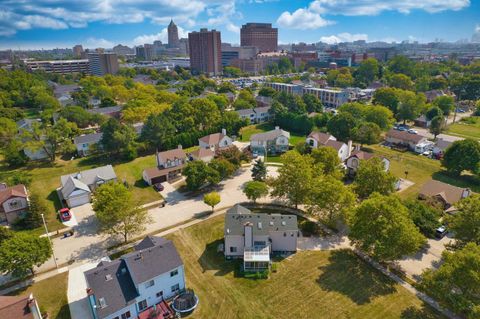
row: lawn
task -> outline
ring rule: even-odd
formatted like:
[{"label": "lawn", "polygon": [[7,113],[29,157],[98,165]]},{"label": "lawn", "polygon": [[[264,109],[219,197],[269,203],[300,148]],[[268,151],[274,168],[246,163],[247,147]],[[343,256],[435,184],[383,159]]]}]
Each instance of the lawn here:
[{"label": "lawn", "polygon": [[37,282],[26,288],[18,290],[8,295],[12,296],[17,295],[29,295],[31,292],[36,299],[42,312],[45,311],[49,313],[49,318],[56,319],[70,319],[70,311],[68,305],[67,295],[68,277],[68,272],[60,274],[53,277]]},{"label": "lawn", "polygon": [[[155,166],[155,158],[153,154],[148,156],[139,157],[132,161],[128,162],[122,162],[113,160],[109,156],[97,157],[91,157],[66,161],[59,159],[53,164],[48,163],[32,162],[25,167],[17,169],[17,171],[23,171],[29,174],[32,178],[32,183],[28,188],[30,192],[35,192],[47,200],[50,210],[46,217],[50,232],[64,227],[57,218],[56,211],[60,206],[60,202],[56,190],[60,185],[60,176],[108,164],[113,164],[119,181],[127,181],[132,187],[135,197],[139,199],[143,204],[161,199],[161,196],[150,187],[145,184],[142,179],[142,172],[144,168]],[[4,166],[0,166],[0,181],[5,179],[15,171]]]},{"label": "lawn", "polygon": [[457,186],[462,187],[469,187],[475,192],[480,192],[480,180],[474,176],[464,175],[460,177],[455,177],[448,175],[441,166],[441,162],[437,160],[432,159],[409,152],[402,152],[383,147],[377,145],[368,146],[377,154],[385,157],[390,160],[390,171],[396,176],[400,178],[405,178],[405,173],[407,170],[408,174],[407,179],[416,183],[400,193],[400,196],[404,198],[411,198],[416,196],[424,183],[431,179],[437,180]]},{"label": "lawn", "polygon": [[[250,141],[250,137],[254,134],[266,132],[274,129],[275,128],[272,124],[268,123],[263,123],[261,124],[252,125],[244,127],[240,130],[241,140],[243,142],[248,142]],[[306,140],[306,136],[303,136],[293,133],[290,132],[290,139],[289,143],[292,145],[295,145]]]},{"label": "lawn", "polygon": [[452,125],[448,126],[447,133],[453,135],[461,137],[466,138],[480,139],[480,117],[469,117],[467,121],[460,121]]},{"label": "lawn", "polygon": [[199,306],[189,318],[350,318],[441,318],[430,311],[417,297],[372,268],[357,257],[350,251],[338,251],[334,252],[322,251],[299,252],[287,259],[278,262],[278,271],[265,280],[256,280],[237,277],[238,262],[225,261],[222,253],[217,252],[218,245],[222,243],[223,233],[223,215],[166,236],[173,240],[185,264],[187,286],[194,289],[200,300]]}]

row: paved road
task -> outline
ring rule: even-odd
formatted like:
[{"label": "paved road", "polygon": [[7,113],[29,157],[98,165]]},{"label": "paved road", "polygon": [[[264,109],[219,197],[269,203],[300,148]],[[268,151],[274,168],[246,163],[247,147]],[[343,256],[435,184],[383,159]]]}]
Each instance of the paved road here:
[{"label": "paved road", "polygon": [[[417,130],[419,134],[424,136],[430,139],[433,139],[434,135],[429,132],[429,129],[423,128],[415,127],[415,130]],[[451,140],[453,141],[457,140],[462,139],[451,135],[443,134],[441,134],[436,137],[438,138],[443,138],[447,140]],[[472,115],[472,111],[467,113],[457,113],[456,120],[454,121],[459,122],[461,118],[467,117]],[[448,119],[447,120],[447,125],[452,124],[453,122],[453,115],[450,115]]]}]

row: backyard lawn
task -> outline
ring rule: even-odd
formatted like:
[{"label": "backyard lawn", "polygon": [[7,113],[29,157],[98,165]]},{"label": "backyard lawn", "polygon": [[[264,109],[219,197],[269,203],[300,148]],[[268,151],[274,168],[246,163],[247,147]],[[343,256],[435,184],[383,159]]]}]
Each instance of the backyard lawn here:
[{"label": "backyard lawn", "polygon": [[68,305],[67,295],[68,277],[68,272],[60,274],[53,277],[37,282],[26,288],[18,290],[8,295],[12,296],[17,295],[27,295],[33,292],[33,296],[36,298],[42,312],[45,311],[49,313],[49,318],[56,319],[70,319],[70,311]]},{"label": "backyard lawn", "polygon": [[480,117],[469,117],[467,121],[460,121],[452,125],[448,126],[447,133],[452,135],[461,137],[466,138],[480,139]]},{"label": "backyard lawn", "polygon": [[[240,130],[241,140],[243,142],[248,142],[250,141],[250,137],[254,134],[266,132],[274,129],[275,128],[272,124],[268,123],[262,123],[264,124],[259,124],[247,126],[243,128]],[[289,143],[292,145],[295,145],[300,142],[304,142],[306,140],[306,136],[303,136],[295,134],[290,132],[290,139]]]},{"label": "backyard lawn", "polygon": [[[47,200],[50,210],[46,217],[50,232],[64,227],[57,218],[56,211],[60,206],[60,202],[56,190],[60,185],[60,176],[108,164],[113,164],[119,181],[127,181],[132,187],[135,197],[139,199],[143,204],[161,199],[160,195],[142,181],[142,172],[144,168],[155,166],[155,158],[153,154],[148,156],[139,157],[132,161],[124,163],[118,161],[116,162],[109,157],[93,157],[66,161],[59,159],[53,164],[45,163],[31,163],[27,167],[17,169],[17,171],[24,171],[32,177],[32,182],[28,189],[31,192],[35,192]],[[0,167],[0,181],[5,180],[15,170],[10,170],[6,167]]]},{"label": "backyard lawn", "polygon": [[366,264],[349,251],[339,251],[333,252],[321,251],[299,252],[289,258],[278,262],[278,271],[265,280],[256,280],[237,277],[238,262],[225,261],[222,252],[217,252],[217,246],[223,242],[223,215],[166,236],[174,241],[185,265],[187,286],[193,289],[199,297],[199,306],[189,318],[359,318],[441,318],[424,305],[416,296],[390,280]]}]

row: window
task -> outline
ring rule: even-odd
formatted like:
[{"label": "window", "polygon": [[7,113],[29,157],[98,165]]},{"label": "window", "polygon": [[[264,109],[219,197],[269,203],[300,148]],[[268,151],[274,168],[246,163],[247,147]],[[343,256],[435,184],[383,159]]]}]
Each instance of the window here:
[{"label": "window", "polygon": [[235,247],[231,246],[230,249],[231,254],[232,253],[236,253],[237,251],[237,247]]},{"label": "window", "polygon": [[175,292],[179,291],[179,284],[174,284],[176,285],[171,286],[171,292]]},{"label": "window", "polygon": [[20,201],[18,200],[12,200],[9,204],[10,209],[15,209],[20,207],[21,205]]},{"label": "window", "polygon": [[121,315],[121,319],[126,319],[131,318],[131,314],[130,311],[127,311],[127,312]]},{"label": "window", "polygon": [[145,284],[145,287],[148,288],[154,286],[155,282],[154,284],[154,280],[151,280]]},{"label": "window", "polygon": [[88,148],[88,144],[85,143],[83,144],[82,145],[83,148]]},{"label": "window", "polygon": [[265,241],[254,241],[254,246],[265,246]]},{"label": "window", "polygon": [[141,300],[143,301],[138,302],[138,307],[140,311],[142,311],[147,308],[147,304],[146,300]]},{"label": "window", "polygon": [[178,269],[176,269],[172,271],[170,273],[171,278],[172,277],[178,275]]},{"label": "window", "polygon": [[161,292],[157,292],[156,295],[157,298],[163,297],[163,291],[159,291]]}]

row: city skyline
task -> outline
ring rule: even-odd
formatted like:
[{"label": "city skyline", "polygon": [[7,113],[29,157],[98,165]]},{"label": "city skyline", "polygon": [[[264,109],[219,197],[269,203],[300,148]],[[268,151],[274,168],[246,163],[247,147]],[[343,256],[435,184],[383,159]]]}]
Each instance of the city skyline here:
[{"label": "city skyline", "polygon": [[474,33],[480,34],[480,3],[466,0],[390,1],[386,3],[374,0],[300,0],[296,1],[276,0],[231,0],[227,1],[209,0],[162,0],[137,2],[124,0],[120,4],[113,1],[100,1],[90,0],[72,4],[66,1],[23,1],[19,3],[8,0],[0,3],[0,49],[43,49],[71,47],[79,42],[86,48],[104,47],[110,48],[119,43],[130,46],[151,43],[157,39],[167,44],[167,27],[172,18],[177,25],[180,38],[187,38],[189,32],[205,27],[222,31],[222,41],[240,44],[240,26],[248,22],[259,22],[270,23],[279,30],[279,44],[303,42],[311,43],[320,41],[328,43],[347,42],[357,40],[395,42],[406,40],[425,42],[440,40],[452,42],[462,39],[471,39]]}]

